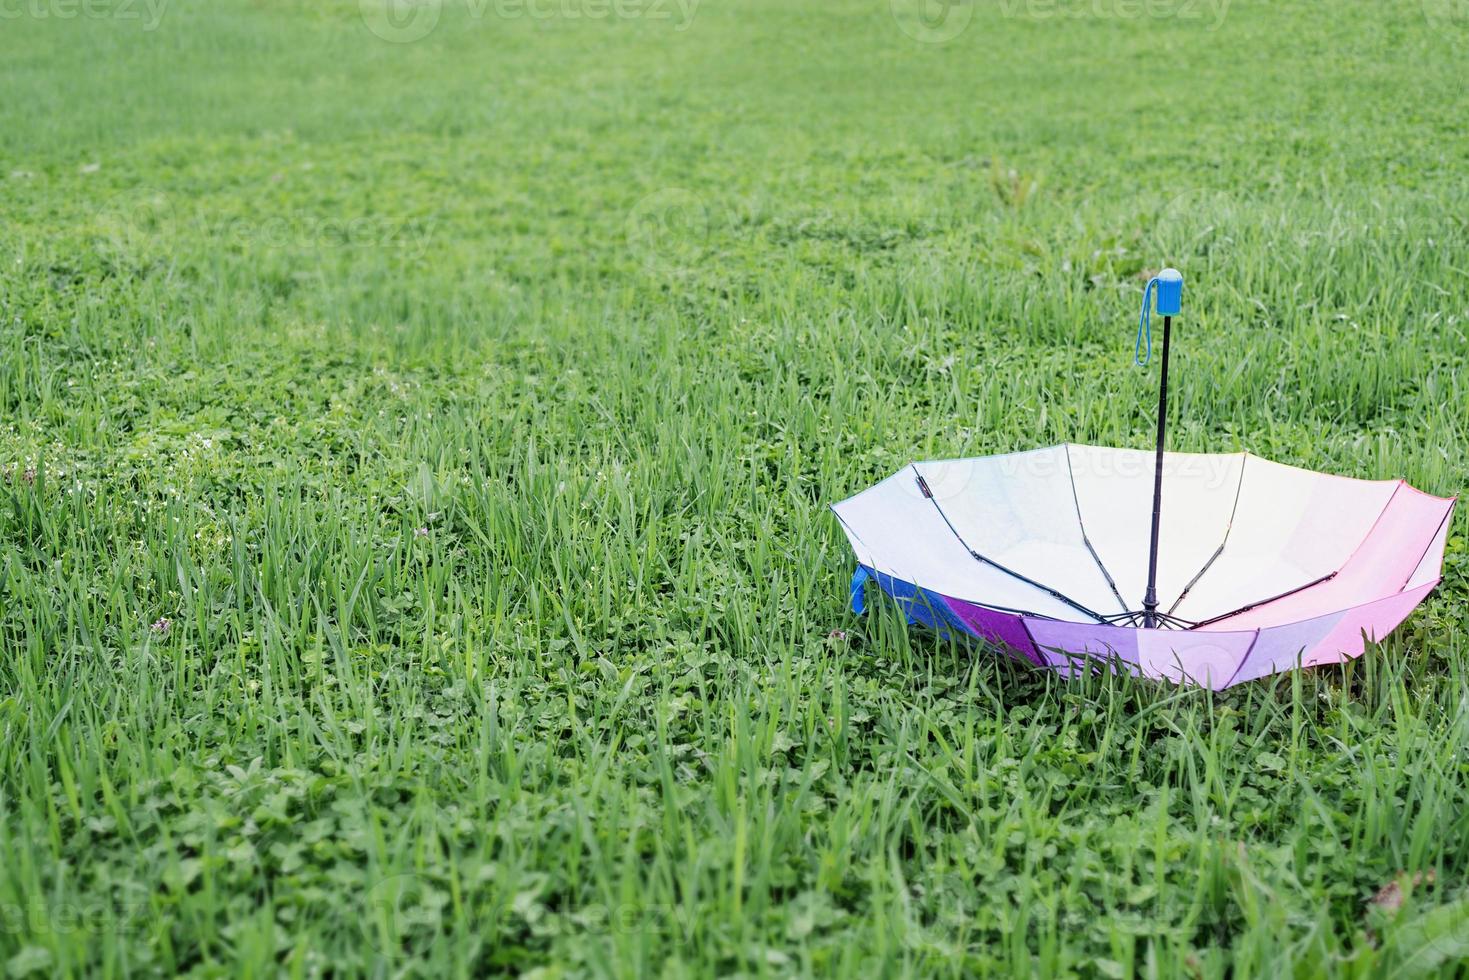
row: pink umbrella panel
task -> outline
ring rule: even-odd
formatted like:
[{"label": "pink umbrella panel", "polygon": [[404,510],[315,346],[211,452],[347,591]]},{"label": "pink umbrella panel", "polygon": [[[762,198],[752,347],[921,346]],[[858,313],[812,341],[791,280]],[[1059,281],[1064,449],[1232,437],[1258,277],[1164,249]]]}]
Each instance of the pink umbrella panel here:
[{"label": "pink umbrella panel", "polygon": [[1249,454],[1165,453],[1157,577],[1160,628],[1142,628],[1155,457],[1151,452],[1069,444],[1010,455],[911,464],[887,480],[833,507],[860,565],[851,585],[854,609],[861,611],[863,584],[869,577],[901,604],[911,620],[949,634],[978,638],[1008,648],[1036,664],[1071,674],[1100,658],[1140,675],[1219,689],[1291,668],[1343,662],[1395,629],[1439,581],[1454,499],[1424,494],[1404,482],[1349,479],[1278,464]]}]

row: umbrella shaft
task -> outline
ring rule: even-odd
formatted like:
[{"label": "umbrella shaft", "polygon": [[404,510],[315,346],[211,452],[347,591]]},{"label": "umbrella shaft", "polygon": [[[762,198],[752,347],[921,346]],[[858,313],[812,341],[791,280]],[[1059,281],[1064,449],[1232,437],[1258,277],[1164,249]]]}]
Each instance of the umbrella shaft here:
[{"label": "umbrella shaft", "polygon": [[1146,628],[1156,628],[1158,621],[1156,613],[1158,605],[1156,586],[1160,523],[1164,452],[1165,447],[1171,325],[1171,316],[1164,316],[1164,322],[1161,373],[1158,409],[1155,466],[1147,587],[1144,603],[1144,624]]}]

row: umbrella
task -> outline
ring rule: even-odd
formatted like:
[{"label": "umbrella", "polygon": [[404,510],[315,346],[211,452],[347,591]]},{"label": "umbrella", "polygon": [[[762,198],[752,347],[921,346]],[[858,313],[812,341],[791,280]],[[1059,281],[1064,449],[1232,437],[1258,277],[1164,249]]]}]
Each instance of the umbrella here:
[{"label": "umbrella", "polygon": [[[1342,662],[1392,631],[1438,583],[1454,499],[1428,495],[1399,480],[1356,480],[1275,463],[1249,453],[1199,454],[1164,451],[1170,318],[1178,311],[1182,277],[1167,269],[1154,281],[1165,320],[1157,438],[1153,451],[1070,444],[990,457],[917,462],[833,508],[859,562],[852,583],[853,609],[861,613],[868,578],[900,603],[910,619],[946,634],[979,638],[1009,648],[1037,664],[1071,674],[1100,657],[1137,674],[1218,689],[1290,668]],[[1146,294],[1138,351],[1149,337]]]}]

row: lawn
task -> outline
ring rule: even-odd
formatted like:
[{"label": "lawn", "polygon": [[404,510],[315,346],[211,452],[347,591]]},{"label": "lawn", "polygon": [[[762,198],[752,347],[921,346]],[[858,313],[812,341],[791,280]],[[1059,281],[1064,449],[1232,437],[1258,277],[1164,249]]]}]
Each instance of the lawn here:
[{"label": "lawn", "polygon": [[1176,264],[1189,282],[1174,340],[1171,442],[1458,494],[1469,482],[1469,142],[1464,141],[1469,15],[1464,1],[1288,3],[1263,0],[959,0],[940,18],[916,0],[448,0],[385,12],[371,0],[25,0],[0,7],[0,958],[7,975],[449,976],[539,971],[539,976],[1399,976],[1453,973],[1469,954],[1469,547],[1459,515],[1438,592],[1394,635],[1353,664],[1273,677],[1215,694],[1112,674],[1069,680],[908,627],[888,602],[857,618],[845,605],[852,556],[827,506],[918,459],[1006,452],[1068,441],[1150,447],[1157,373],[1130,365],[1145,271]]}]

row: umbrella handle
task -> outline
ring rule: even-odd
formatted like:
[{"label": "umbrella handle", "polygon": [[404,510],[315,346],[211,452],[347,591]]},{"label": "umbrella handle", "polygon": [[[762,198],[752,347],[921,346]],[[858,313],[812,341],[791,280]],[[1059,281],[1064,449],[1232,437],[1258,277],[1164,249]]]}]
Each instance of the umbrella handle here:
[{"label": "umbrella handle", "polygon": [[[1152,629],[1158,626],[1157,608],[1158,602],[1156,587],[1160,526],[1163,468],[1165,447],[1171,318],[1181,310],[1182,276],[1176,269],[1166,268],[1149,282],[1145,290],[1135,362],[1145,365],[1151,359],[1151,341],[1149,292],[1155,294],[1157,312],[1164,317],[1163,351],[1159,394],[1154,479],[1147,584],[1144,602],[1144,627]],[[1147,359],[1137,361],[1137,351],[1145,336],[1147,343]]]},{"label": "umbrella handle", "polygon": [[1151,362],[1152,344],[1150,316],[1153,305],[1150,301],[1150,294],[1155,296],[1158,315],[1175,316],[1181,311],[1182,277],[1177,270],[1170,267],[1163,270],[1149,280],[1145,287],[1134,353],[1134,363],[1139,366],[1146,366]]}]

